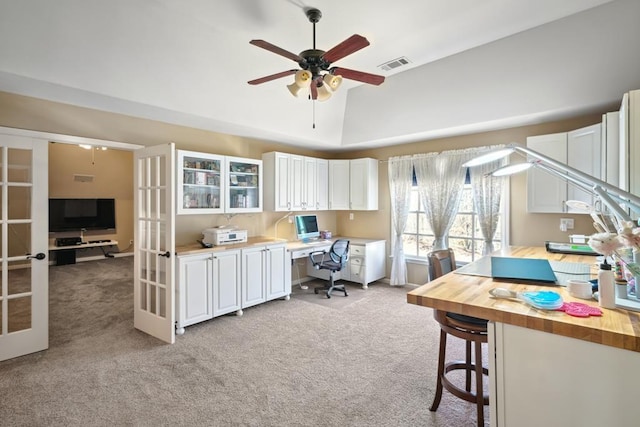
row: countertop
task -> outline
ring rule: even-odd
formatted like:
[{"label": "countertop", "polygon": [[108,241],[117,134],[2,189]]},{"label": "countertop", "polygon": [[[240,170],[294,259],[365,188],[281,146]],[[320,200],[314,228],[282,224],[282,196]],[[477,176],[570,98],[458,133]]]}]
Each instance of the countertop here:
[{"label": "countertop", "polygon": [[[499,322],[634,351],[640,352],[640,313],[623,309],[601,309],[604,314],[600,317],[579,318],[571,316],[560,311],[551,311],[539,310],[517,300],[497,299],[490,296],[489,290],[497,287],[501,287],[516,291],[533,290],[552,290],[558,292],[566,302],[575,301],[598,307],[597,300],[584,300],[572,297],[563,286],[548,286],[495,281],[490,277],[467,275],[452,272],[409,292],[407,296],[408,303],[484,318],[490,321]],[[532,258],[545,258],[558,261],[582,263],[595,265],[595,256],[558,254],[549,253],[542,247],[512,247],[498,251],[493,255]]]},{"label": "countertop", "polygon": [[192,243],[192,244],[176,246],[176,254],[180,256],[216,252],[234,249],[240,249],[269,244],[274,244],[281,243],[286,244],[288,240],[284,239],[275,238],[264,236],[256,236],[248,238],[247,242],[238,243],[214,246],[210,248],[203,248],[201,244],[197,242]]}]

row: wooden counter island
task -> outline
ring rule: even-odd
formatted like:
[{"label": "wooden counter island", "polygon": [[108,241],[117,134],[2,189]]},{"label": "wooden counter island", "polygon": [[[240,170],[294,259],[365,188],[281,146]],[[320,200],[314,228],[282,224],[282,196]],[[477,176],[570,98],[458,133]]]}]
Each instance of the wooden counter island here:
[{"label": "wooden counter island", "polygon": [[[640,402],[640,313],[621,309],[604,309],[601,317],[574,317],[560,311],[548,311],[535,309],[518,300],[496,299],[489,294],[489,290],[500,287],[516,291],[533,290],[555,290],[567,301],[581,302],[598,307],[597,300],[588,301],[572,298],[563,286],[547,286],[494,280],[490,277],[453,272],[407,293],[407,302],[417,305],[489,319],[489,352],[490,418],[492,426],[538,426],[542,425],[619,426],[640,425],[640,414],[637,407]],[[544,248],[515,247],[496,252],[496,256],[531,258],[545,258],[553,262],[590,264],[596,272],[596,257],[547,253]]]}]

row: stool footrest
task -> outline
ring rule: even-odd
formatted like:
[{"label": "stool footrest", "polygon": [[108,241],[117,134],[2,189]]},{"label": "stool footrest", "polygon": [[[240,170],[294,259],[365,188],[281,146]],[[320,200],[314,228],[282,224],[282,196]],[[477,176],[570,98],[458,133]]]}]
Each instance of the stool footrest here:
[{"label": "stool footrest", "polygon": [[[476,394],[465,390],[455,385],[447,378],[446,374],[452,371],[461,370],[475,372],[476,367],[474,363],[469,365],[461,361],[456,362],[452,362],[445,364],[444,371],[441,378],[442,386],[455,396],[469,402],[474,403],[478,402]],[[489,396],[483,394],[482,398],[484,406],[489,404]],[[488,369],[483,366],[482,371],[484,375],[488,375]]]}]

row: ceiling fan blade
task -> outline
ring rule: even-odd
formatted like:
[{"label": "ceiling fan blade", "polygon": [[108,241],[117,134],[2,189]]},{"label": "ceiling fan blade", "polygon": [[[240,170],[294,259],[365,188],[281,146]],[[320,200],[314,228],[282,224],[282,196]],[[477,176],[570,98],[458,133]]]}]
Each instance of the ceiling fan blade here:
[{"label": "ceiling fan blade", "polygon": [[248,80],[248,84],[255,85],[264,83],[273,80],[277,79],[294,74],[299,70],[292,69],[294,70],[289,70],[274,74],[266,76],[256,79],[249,81]]},{"label": "ceiling fan blade", "polygon": [[299,62],[303,60],[303,58],[296,54],[290,52],[272,44],[263,40],[254,40],[256,39],[250,41],[250,44],[254,45],[292,60],[296,62]]},{"label": "ceiling fan blade", "polygon": [[340,75],[344,78],[358,81],[366,83],[375,85],[379,85],[383,83],[386,77],[377,75],[355,70],[345,68],[335,67],[330,70],[332,74],[336,75]]},{"label": "ceiling fan blade", "polygon": [[366,38],[359,35],[355,34],[350,37],[327,51],[323,56],[324,60],[330,63],[332,63],[353,53],[367,46],[370,44]]}]

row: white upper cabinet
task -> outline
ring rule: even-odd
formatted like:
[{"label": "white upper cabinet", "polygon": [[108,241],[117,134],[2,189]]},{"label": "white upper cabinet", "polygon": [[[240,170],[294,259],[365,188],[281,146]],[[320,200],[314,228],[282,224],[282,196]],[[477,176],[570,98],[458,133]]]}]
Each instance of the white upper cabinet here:
[{"label": "white upper cabinet", "polygon": [[329,209],[334,210],[378,210],[378,160],[369,158],[361,158],[363,159],[343,160],[329,160]]},{"label": "white upper cabinet", "polygon": [[329,161],[325,159],[316,159],[316,195],[315,200],[316,206],[316,210],[329,210]]},{"label": "white upper cabinet", "polygon": [[302,177],[301,208],[303,210],[317,210],[317,205],[316,201],[317,193],[317,163],[315,158],[309,157],[303,157],[302,161],[303,165],[301,172]]},{"label": "white upper cabinet", "polygon": [[370,158],[350,160],[350,210],[378,210],[378,160]]},{"label": "white upper cabinet", "polygon": [[350,176],[350,160],[329,160],[329,210],[349,210],[350,208],[349,188]]},{"label": "white upper cabinet", "polygon": [[227,213],[262,212],[262,160],[226,156],[197,152],[177,150],[177,214],[214,214]]},{"label": "white upper cabinet", "polygon": [[619,146],[620,162],[620,176],[619,187],[636,195],[640,195],[640,90],[635,90],[624,94],[619,113],[619,134],[620,142]]},{"label": "white upper cabinet", "polygon": [[310,157],[278,152],[263,153],[264,174],[265,178],[264,189],[265,209],[269,211],[289,211],[322,210],[328,209],[328,191],[327,160]]},{"label": "white upper cabinet", "polygon": [[222,187],[225,181],[224,168],[224,156],[181,150],[177,150],[177,157],[178,169],[177,175],[177,214],[209,214],[222,213],[224,208],[224,199],[225,193]]},{"label": "white upper cabinet", "polygon": [[[540,213],[551,212],[564,212],[564,203],[566,200],[566,182],[559,178],[551,175],[545,171],[534,167],[528,171],[527,184],[527,208],[528,212]],[[546,156],[563,163],[567,163],[567,133],[553,134],[527,137],[527,147]]]},{"label": "white upper cabinet", "polygon": [[299,155],[290,155],[289,160],[289,197],[291,208],[294,211],[302,210],[305,208],[307,196],[306,197],[305,172],[306,161],[304,157]]},{"label": "white upper cabinet", "polygon": [[[567,133],[567,164],[573,168],[588,174],[598,179],[602,178],[602,146],[601,139],[602,133],[600,124],[590,126]],[[578,200],[593,206],[594,199],[590,192],[584,190],[570,183],[567,187],[567,200]],[[567,209],[570,213],[572,209]]]},{"label": "white upper cabinet", "polygon": [[615,186],[619,186],[620,164],[619,122],[619,112],[611,112],[603,114],[601,139],[602,145],[601,149],[602,165],[602,179],[608,183]]},{"label": "white upper cabinet", "polygon": [[233,157],[226,156],[225,162],[227,181],[227,193],[225,199],[225,212],[230,213],[262,212],[262,160]]},{"label": "white upper cabinet", "polygon": [[[601,178],[602,168],[601,123],[566,133],[561,133],[527,137],[527,147],[535,151],[599,179]],[[534,213],[567,213],[566,200],[579,200],[593,206],[593,197],[587,192],[559,177],[553,175],[541,168],[534,167],[528,171],[527,190],[527,211]]]}]

